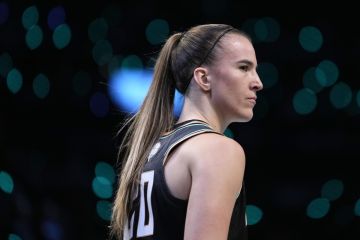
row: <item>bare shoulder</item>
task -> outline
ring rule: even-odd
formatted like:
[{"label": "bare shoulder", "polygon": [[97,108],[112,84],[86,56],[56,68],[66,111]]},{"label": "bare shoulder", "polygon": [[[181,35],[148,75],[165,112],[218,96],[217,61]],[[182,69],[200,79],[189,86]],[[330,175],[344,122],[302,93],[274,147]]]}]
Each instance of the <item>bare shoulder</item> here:
[{"label": "bare shoulder", "polygon": [[215,163],[220,162],[224,164],[229,163],[231,166],[231,162],[241,164],[245,164],[245,154],[244,150],[240,144],[234,140],[225,136],[213,133],[204,133],[194,137],[188,142],[187,149],[188,157],[191,162],[201,163],[206,160],[207,163]]},{"label": "bare shoulder", "polygon": [[234,204],[242,186],[243,177],[245,166],[245,156],[242,146],[235,141],[227,137],[212,133],[204,133],[192,138],[187,142],[186,151],[188,154],[188,161],[191,178],[191,187],[186,220],[185,233],[185,239],[227,239],[227,235]]},{"label": "bare shoulder", "polygon": [[185,147],[186,157],[185,157],[190,174],[194,177],[196,176],[208,178],[216,175],[217,177],[230,178],[235,182],[241,184],[243,175],[245,170],[245,154],[241,145],[234,140],[225,136],[213,133],[204,133],[189,139]]}]

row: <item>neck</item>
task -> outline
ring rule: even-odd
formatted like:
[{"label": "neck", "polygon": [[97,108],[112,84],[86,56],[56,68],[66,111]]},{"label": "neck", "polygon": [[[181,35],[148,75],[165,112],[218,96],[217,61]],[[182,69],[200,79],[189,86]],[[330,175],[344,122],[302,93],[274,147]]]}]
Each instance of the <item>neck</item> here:
[{"label": "neck", "polygon": [[225,130],[229,124],[223,119],[220,117],[218,115],[208,102],[203,100],[197,100],[196,103],[194,101],[187,97],[185,97],[185,98],[182,111],[179,118],[177,122],[181,122],[192,119],[197,119],[202,120],[208,123],[213,130],[218,132],[223,134]]}]

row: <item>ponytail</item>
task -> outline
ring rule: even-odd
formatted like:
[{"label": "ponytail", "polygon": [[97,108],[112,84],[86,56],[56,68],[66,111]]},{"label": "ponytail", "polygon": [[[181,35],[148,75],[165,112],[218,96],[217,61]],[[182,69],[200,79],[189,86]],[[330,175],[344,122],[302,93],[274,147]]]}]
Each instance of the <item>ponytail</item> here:
[{"label": "ponytail", "polygon": [[160,52],[155,65],[153,80],[149,90],[138,112],[134,115],[127,119],[120,131],[127,125],[130,125],[121,143],[118,154],[118,160],[122,151],[126,149],[122,164],[122,170],[119,179],[119,184],[114,203],[111,222],[111,236],[122,239],[125,226],[128,217],[132,199],[132,188],[139,183],[140,175],[146,162],[147,158],[152,147],[161,134],[170,130],[174,122],[173,112],[174,104],[175,86],[172,68],[172,53],[181,37],[180,32],[173,35],[168,39]]}]

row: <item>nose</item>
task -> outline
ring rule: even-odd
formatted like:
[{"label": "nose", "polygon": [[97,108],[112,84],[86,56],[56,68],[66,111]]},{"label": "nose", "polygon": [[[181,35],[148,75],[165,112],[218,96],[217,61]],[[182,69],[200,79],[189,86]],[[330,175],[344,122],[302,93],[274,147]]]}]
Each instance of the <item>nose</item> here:
[{"label": "nose", "polygon": [[256,72],[255,74],[255,78],[252,82],[251,84],[251,88],[256,91],[259,91],[263,89],[263,84],[258,74]]}]

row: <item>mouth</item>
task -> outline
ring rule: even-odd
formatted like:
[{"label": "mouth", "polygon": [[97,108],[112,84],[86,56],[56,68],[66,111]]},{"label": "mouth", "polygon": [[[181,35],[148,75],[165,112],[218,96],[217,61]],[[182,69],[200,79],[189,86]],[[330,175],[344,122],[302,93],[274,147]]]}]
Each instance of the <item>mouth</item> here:
[{"label": "mouth", "polygon": [[256,99],[258,98],[254,97],[251,97],[253,98],[247,98],[251,104],[252,103],[254,106],[256,103]]}]

